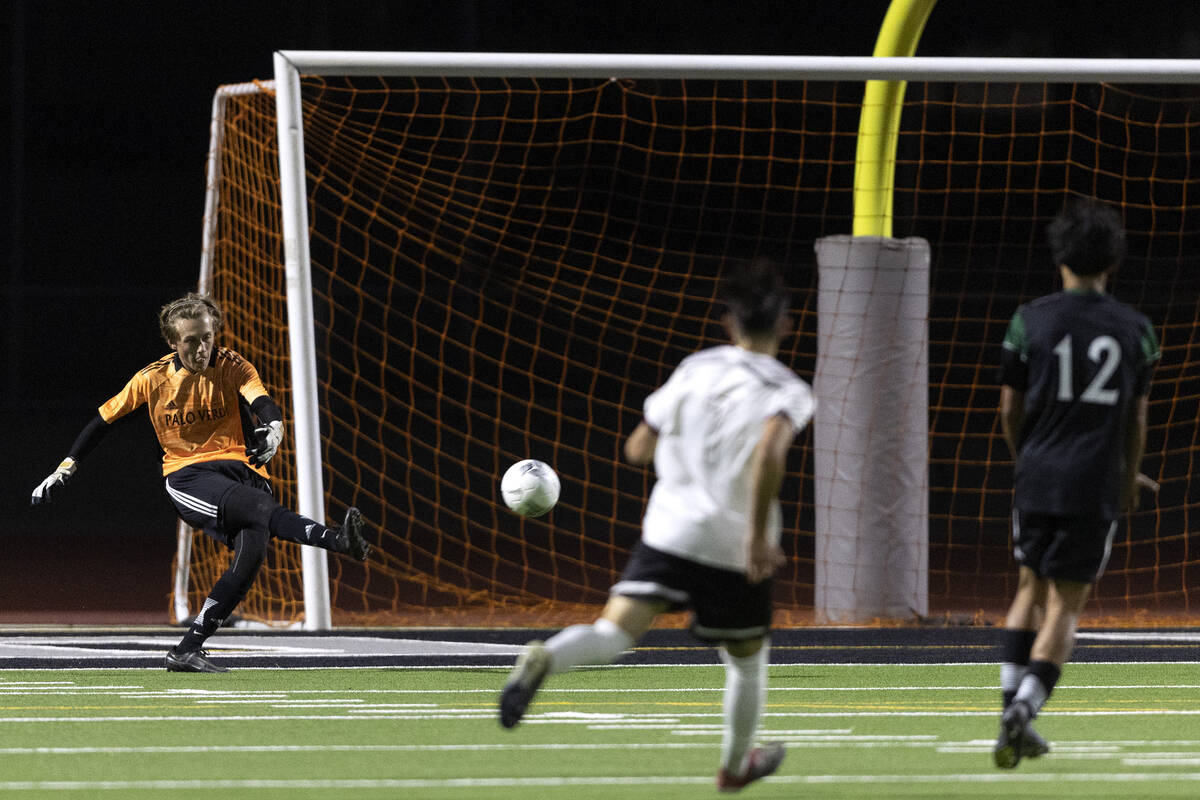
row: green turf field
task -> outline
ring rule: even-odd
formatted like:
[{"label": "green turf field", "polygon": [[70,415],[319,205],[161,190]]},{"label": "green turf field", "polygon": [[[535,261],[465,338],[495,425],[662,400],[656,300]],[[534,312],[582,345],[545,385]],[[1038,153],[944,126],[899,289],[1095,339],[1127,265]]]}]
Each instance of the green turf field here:
[{"label": "green turf field", "polygon": [[[335,798],[689,798],[712,796],[719,742],[721,667],[653,666],[585,670],[551,679],[521,727],[505,732],[495,721],[493,700],[508,670],[487,668],[266,670],[244,669],[223,676],[176,675],[157,670],[11,671],[0,673],[0,796],[8,797]],[[778,775],[743,791],[745,797],[1194,797],[1200,794],[1200,664],[1071,664],[1037,728],[1055,745],[1052,754],[1004,773],[991,767],[990,746],[996,731],[998,669],[992,665],[773,666],[763,738],[787,742],[790,751]]]}]

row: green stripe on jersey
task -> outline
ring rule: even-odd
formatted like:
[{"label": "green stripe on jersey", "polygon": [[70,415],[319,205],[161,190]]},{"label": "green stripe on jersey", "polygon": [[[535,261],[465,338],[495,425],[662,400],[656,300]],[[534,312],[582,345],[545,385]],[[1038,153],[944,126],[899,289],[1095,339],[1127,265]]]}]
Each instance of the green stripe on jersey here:
[{"label": "green stripe on jersey", "polygon": [[1003,341],[1004,348],[1017,353],[1024,359],[1027,354],[1027,340],[1025,324],[1019,309],[1012,317]]},{"label": "green stripe on jersey", "polygon": [[1154,364],[1159,360],[1161,353],[1155,332],[1152,324],[1147,324],[1144,329],[1141,344],[1144,357],[1147,364]]}]

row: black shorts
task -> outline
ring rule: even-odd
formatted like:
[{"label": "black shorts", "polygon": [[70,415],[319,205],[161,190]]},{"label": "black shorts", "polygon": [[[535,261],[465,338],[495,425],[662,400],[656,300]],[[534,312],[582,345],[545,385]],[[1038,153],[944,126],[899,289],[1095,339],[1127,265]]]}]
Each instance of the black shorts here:
[{"label": "black shorts", "polygon": [[673,611],[689,609],[694,613],[691,627],[692,635],[706,642],[740,641],[761,638],[769,634],[772,612],[772,583],[770,579],[754,584],[749,583],[744,573],[716,568],[660,551],[639,541],[632,551],[630,559],[619,581],[610,591],[615,595],[665,601]]},{"label": "black shorts", "polygon": [[1097,518],[1073,517],[1024,512],[1013,509],[1013,553],[1018,563],[1029,568],[1040,578],[1050,578],[1087,583],[1094,583],[1102,574],[1107,564],[1117,521]]},{"label": "black shorts", "polygon": [[226,496],[234,486],[245,485],[265,492],[273,497],[273,489],[267,480],[241,461],[222,460],[189,465],[171,473],[165,479],[165,488],[181,519],[191,527],[202,530],[213,539],[231,548],[234,546],[234,538],[240,531],[225,531],[222,509]]}]

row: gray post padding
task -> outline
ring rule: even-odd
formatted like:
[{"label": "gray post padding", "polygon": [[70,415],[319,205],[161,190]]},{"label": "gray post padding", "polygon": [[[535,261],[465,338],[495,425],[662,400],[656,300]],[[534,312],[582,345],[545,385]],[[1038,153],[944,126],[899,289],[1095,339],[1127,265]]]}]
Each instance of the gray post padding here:
[{"label": "gray post padding", "polygon": [[880,617],[909,619],[928,614],[928,330],[930,246],[921,238],[833,236],[816,241],[818,272],[818,352],[814,386],[817,403],[813,424],[816,528],[815,605],[817,620],[824,622],[858,622]]}]

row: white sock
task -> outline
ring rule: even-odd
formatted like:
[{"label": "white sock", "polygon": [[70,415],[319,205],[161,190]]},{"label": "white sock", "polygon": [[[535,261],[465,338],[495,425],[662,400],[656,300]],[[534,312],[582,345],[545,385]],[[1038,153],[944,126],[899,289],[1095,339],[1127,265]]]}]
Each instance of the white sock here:
[{"label": "white sock", "polygon": [[769,645],[765,640],[760,650],[753,655],[741,658],[732,657],[722,647],[719,652],[726,667],[726,681],[724,695],[724,728],[721,753],[721,768],[731,774],[739,776],[745,773],[745,760],[755,735],[766,697],[768,655]]},{"label": "white sock", "polygon": [[1035,674],[1026,674],[1021,681],[1014,700],[1024,701],[1032,711],[1033,716],[1037,716],[1047,699],[1049,694],[1040,679]]},{"label": "white sock", "polygon": [[1016,692],[1028,669],[1028,665],[1021,665],[1010,663],[1002,663],[1000,674],[1001,675],[1000,686],[1002,692]]},{"label": "white sock", "polygon": [[550,674],[562,672],[575,666],[610,663],[633,644],[633,639],[619,626],[607,619],[600,618],[590,625],[575,625],[564,629],[546,641],[545,646],[551,657]]}]

